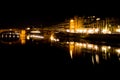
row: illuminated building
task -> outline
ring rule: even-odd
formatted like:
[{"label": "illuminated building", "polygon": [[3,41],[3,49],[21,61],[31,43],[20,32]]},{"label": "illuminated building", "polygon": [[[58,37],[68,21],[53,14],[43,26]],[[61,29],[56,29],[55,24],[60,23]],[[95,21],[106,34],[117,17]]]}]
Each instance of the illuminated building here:
[{"label": "illuminated building", "polygon": [[70,20],[70,32],[76,32],[80,29],[83,28],[83,18],[82,17],[74,16],[74,18]]}]

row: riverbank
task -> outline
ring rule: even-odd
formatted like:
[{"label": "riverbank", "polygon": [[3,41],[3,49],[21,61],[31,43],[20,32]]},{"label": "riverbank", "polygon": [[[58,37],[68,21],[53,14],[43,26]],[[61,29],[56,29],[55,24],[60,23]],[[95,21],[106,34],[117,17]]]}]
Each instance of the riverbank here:
[{"label": "riverbank", "polygon": [[110,42],[114,42],[117,43],[115,42],[119,43],[120,41],[120,36],[119,38],[120,34],[87,34],[73,33],[58,33],[54,35],[61,40],[73,40],[77,41],[81,39],[89,40],[94,41],[101,41]]}]

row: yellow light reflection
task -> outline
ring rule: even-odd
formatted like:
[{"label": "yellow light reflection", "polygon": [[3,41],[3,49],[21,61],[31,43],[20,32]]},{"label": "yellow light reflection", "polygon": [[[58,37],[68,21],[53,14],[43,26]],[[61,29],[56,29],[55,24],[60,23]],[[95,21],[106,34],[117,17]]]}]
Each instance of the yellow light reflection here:
[{"label": "yellow light reflection", "polygon": [[94,64],[95,63],[94,58],[94,56],[92,56],[92,63]]},{"label": "yellow light reflection", "polygon": [[99,57],[96,53],[95,60],[96,58],[96,63],[100,64],[99,63]]},{"label": "yellow light reflection", "polygon": [[20,36],[21,44],[25,44],[26,43],[26,39],[25,41],[26,37],[26,31],[25,30],[21,30]]},{"label": "yellow light reflection", "polygon": [[94,49],[97,50],[98,50],[98,46],[96,45],[94,45]]},{"label": "yellow light reflection", "polygon": [[28,36],[27,34],[27,40],[31,39],[30,38],[29,34]]},{"label": "yellow light reflection", "polygon": [[70,42],[69,46],[70,50],[70,54],[72,60],[73,57],[73,53],[74,47],[74,42]]},{"label": "yellow light reflection", "polygon": [[66,44],[70,44],[66,47],[69,47],[69,54],[71,59],[73,59],[75,57],[80,55],[85,52],[86,54],[89,53],[93,55],[90,55],[90,57],[92,64],[100,64],[101,58],[105,60],[106,60],[111,58],[111,54],[115,53],[120,61],[120,48],[113,47],[104,45],[99,45],[90,43],[85,41],[86,42],[76,42],[72,41],[74,42],[66,42]]},{"label": "yellow light reflection", "polygon": [[70,55],[72,60],[73,56],[72,57],[73,53],[73,52],[74,51],[70,50]]},{"label": "yellow light reflection", "polygon": [[50,39],[50,40],[54,40],[54,38],[53,34],[51,34]]},{"label": "yellow light reflection", "polygon": [[120,56],[120,49],[115,49],[115,50]]},{"label": "yellow light reflection", "polygon": [[99,60],[100,57],[99,57],[98,53],[101,53],[102,54],[102,58],[104,59],[108,59],[106,58],[110,57],[111,53],[113,53],[114,50],[117,54],[119,58],[120,54],[120,48],[115,49],[117,48],[113,48],[110,46],[106,46],[102,45],[104,46],[100,45],[97,45],[85,42],[81,43],[83,42],[67,42],[65,43],[69,44],[69,53],[71,57],[72,60],[73,56],[74,55],[81,54],[82,51],[84,51],[84,48],[89,50],[90,51],[92,52],[90,53],[94,53],[93,50],[94,52],[95,50],[95,55],[92,56],[92,63],[94,64],[95,63],[99,64],[100,61]]},{"label": "yellow light reflection", "polygon": [[105,46],[103,46],[101,47],[102,51],[106,53],[107,51],[107,47]]}]

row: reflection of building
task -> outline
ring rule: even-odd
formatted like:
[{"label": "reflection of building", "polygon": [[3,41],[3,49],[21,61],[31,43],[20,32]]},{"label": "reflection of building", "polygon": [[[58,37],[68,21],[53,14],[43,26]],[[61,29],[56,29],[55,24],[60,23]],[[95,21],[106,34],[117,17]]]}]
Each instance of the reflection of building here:
[{"label": "reflection of building", "polygon": [[73,42],[69,44],[70,54],[71,58],[73,58],[73,52],[74,54],[73,50],[74,52],[74,46],[75,48],[74,43],[75,42]]},{"label": "reflection of building", "polygon": [[116,57],[119,61],[120,59],[120,48],[110,47],[112,46],[98,45],[85,42],[81,43],[75,42],[69,42],[69,51],[71,58],[72,59],[73,59],[79,56],[80,57],[84,55],[84,56],[88,56],[88,54],[90,58],[92,63],[95,64],[99,64],[102,60],[106,60],[112,58],[111,56],[114,55],[112,54],[116,55]]},{"label": "reflection of building", "polygon": [[25,30],[21,30],[20,36],[21,44],[25,44],[26,40],[26,31]]},{"label": "reflection of building", "polygon": [[80,53],[81,51],[81,46],[78,46],[78,43],[74,42],[70,42],[69,45],[69,50],[71,58],[73,58],[73,55],[77,54],[75,53]]}]

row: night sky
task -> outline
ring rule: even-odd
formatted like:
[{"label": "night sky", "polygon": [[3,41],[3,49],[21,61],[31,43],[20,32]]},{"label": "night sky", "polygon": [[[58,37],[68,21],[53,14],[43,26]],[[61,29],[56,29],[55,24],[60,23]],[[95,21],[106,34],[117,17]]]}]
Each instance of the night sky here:
[{"label": "night sky", "polygon": [[119,16],[119,5],[115,3],[117,3],[118,2],[112,3],[114,2],[109,3],[106,3],[102,1],[91,2],[86,1],[82,2],[83,1],[73,2],[71,0],[70,4],[69,2],[61,1],[50,1],[38,2],[22,1],[20,2],[18,1],[13,3],[11,2],[4,2],[4,4],[0,3],[2,4],[0,7],[0,25],[3,26],[21,25],[28,24],[26,25],[42,24],[49,25],[56,24],[63,21],[67,18],[73,17],[75,15],[84,16],[90,15],[107,16]]}]

